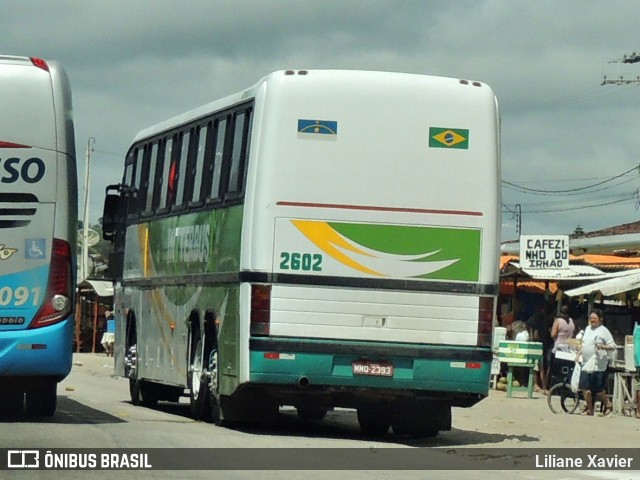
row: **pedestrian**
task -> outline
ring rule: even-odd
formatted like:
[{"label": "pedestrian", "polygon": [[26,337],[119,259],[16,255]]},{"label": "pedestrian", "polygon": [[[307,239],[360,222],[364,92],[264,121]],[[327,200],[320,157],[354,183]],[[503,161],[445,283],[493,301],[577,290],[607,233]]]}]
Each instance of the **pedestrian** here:
[{"label": "pedestrian", "polygon": [[565,305],[561,307],[559,316],[556,317],[552,325],[550,335],[554,343],[551,352],[551,359],[547,373],[547,378],[552,381],[552,373],[555,373],[559,365],[559,361],[555,357],[556,352],[559,350],[565,350],[569,349],[567,342],[569,339],[573,337],[575,330],[575,324],[573,320],[569,315],[569,307]]},{"label": "pedestrian", "polygon": [[598,397],[604,406],[603,415],[608,415],[612,410],[612,405],[607,395],[606,389],[607,371],[609,357],[607,353],[616,350],[616,345],[610,332],[603,324],[603,314],[601,309],[594,309],[589,316],[589,326],[585,330],[582,338],[581,357],[582,371],[581,369],[579,388],[583,393],[587,406],[582,414],[592,416],[594,412],[594,396]]},{"label": "pedestrian", "polygon": [[106,329],[103,335],[101,342],[106,353],[107,357],[112,357],[114,352],[115,334],[115,317],[112,311],[106,310],[105,313],[106,325]]},{"label": "pedestrian", "polygon": [[543,343],[543,357],[538,363],[538,367],[536,370],[536,391],[546,393],[548,381],[547,380],[547,372],[549,368],[549,359],[553,345],[553,340],[550,334],[550,329],[546,322],[549,315],[549,305],[546,303],[541,303],[537,308],[535,313],[527,320],[527,325],[529,329],[531,341]]},{"label": "pedestrian", "polygon": [[569,307],[565,305],[561,307],[560,315],[554,320],[551,331],[551,336],[554,340],[554,345],[552,351],[554,353],[556,352],[560,344],[566,344],[568,339],[573,337],[575,330],[575,324],[573,320],[569,315]]}]

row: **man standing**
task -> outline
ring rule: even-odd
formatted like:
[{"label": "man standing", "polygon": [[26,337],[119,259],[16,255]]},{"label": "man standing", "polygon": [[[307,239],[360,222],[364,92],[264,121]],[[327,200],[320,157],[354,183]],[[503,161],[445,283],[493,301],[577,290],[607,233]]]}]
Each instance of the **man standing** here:
[{"label": "man standing", "polygon": [[583,392],[587,407],[583,414],[592,416],[594,412],[594,394],[600,399],[604,406],[603,415],[608,415],[612,410],[612,405],[606,393],[607,368],[609,359],[607,352],[615,350],[616,345],[610,332],[603,324],[603,312],[599,309],[594,309],[589,317],[589,325],[585,330],[582,340],[582,368],[579,387]]}]

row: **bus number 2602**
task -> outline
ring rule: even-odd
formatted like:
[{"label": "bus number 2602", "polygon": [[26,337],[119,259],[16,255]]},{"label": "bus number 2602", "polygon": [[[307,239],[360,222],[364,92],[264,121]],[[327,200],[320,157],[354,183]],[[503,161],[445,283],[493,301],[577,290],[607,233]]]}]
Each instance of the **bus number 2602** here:
[{"label": "bus number 2602", "polygon": [[280,269],[283,270],[306,271],[322,271],[322,255],[320,254],[301,253],[293,252],[281,252],[280,260]]}]

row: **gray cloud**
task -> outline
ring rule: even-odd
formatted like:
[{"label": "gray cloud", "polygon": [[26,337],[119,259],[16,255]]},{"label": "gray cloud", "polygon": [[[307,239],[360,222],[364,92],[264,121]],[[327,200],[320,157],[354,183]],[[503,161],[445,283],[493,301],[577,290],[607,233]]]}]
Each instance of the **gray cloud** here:
[{"label": "gray cloud", "polygon": [[[92,167],[92,219],[100,216],[104,186],[118,182],[123,158],[131,140],[140,129],[204,103],[250,86],[268,72],[285,68],[345,68],[402,71],[476,79],[489,83],[497,94],[502,110],[503,179],[528,187],[546,189],[576,188],[623,172],[638,164],[638,118],[640,90],[637,86],[599,86],[603,76],[633,78],[640,76],[640,65],[607,63],[639,49],[637,32],[640,4],[636,2],[557,1],[515,2],[507,0],[453,1],[361,1],[327,0],[315,2],[263,0],[240,1],[172,0],[136,1],[61,0],[28,2],[0,0],[4,53],[39,56],[62,61],[69,74],[74,92],[78,152],[81,168],[88,136],[97,138]],[[579,224],[588,231],[638,219],[633,193],[640,183],[630,174],[620,186],[579,196],[564,197],[524,193],[505,188],[502,196],[507,209],[522,204],[524,233],[569,233]],[[629,195],[628,201],[597,208],[581,208],[611,199],[613,195]],[[509,213],[504,215],[503,238],[514,238],[516,233]],[[576,205],[579,209],[549,213],[535,212],[555,208]]]}]

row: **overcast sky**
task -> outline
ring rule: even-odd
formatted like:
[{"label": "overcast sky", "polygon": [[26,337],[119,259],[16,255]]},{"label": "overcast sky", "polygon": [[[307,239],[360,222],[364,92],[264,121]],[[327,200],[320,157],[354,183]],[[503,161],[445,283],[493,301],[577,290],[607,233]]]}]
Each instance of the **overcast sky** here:
[{"label": "overcast sky", "polygon": [[82,199],[87,138],[96,138],[91,168],[91,221],[101,216],[105,185],[120,182],[124,155],[137,131],[184,111],[248,87],[271,71],[290,68],[343,68],[410,72],[481,80],[492,86],[500,102],[502,123],[502,167],[503,189],[503,239],[516,239],[516,223],[511,212],[522,209],[522,234],[567,234],[579,226],[588,231],[639,220],[638,199],[640,154],[640,84],[601,85],[604,77],[634,80],[640,76],[640,64],[610,63],[640,50],[640,1],[525,1],[503,0],[441,1],[359,1],[337,0],[310,1],[102,0],[66,0],[14,1],[0,0],[3,53],[59,60],[67,71],[73,88],[80,192]]}]

